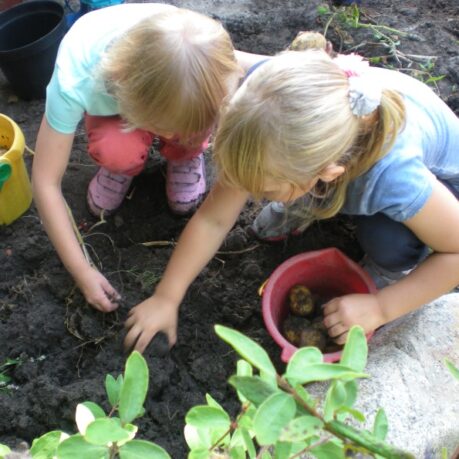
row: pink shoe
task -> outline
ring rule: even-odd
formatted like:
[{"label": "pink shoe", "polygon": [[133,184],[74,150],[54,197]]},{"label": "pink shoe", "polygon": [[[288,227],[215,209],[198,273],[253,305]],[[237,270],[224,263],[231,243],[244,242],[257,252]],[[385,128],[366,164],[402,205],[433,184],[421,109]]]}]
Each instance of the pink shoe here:
[{"label": "pink shoe", "polygon": [[98,171],[91,181],[88,187],[87,200],[90,212],[95,216],[100,217],[102,211],[104,211],[104,216],[110,215],[120,206],[126,195],[133,178],[132,176],[114,174],[101,166]]},{"label": "pink shoe", "polygon": [[169,207],[175,214],[184,215],[196,210],[206,190],[204,159],[202,152],[200,155],[189,160],[181,161],[168,160],[167,167],[166,190]]}]

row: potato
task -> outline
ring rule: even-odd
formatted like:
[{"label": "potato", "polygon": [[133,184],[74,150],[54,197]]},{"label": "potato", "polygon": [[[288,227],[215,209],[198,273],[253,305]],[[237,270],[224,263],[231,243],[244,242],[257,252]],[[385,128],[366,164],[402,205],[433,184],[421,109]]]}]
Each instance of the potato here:
[{"label": "potato", "polygon": [[310,31],[300,31],[290,45],[288,49],[294,51],[301,51],[309,49],[326,49],[327,45],[327,41],[325,37],[321,33]]},{"label": "potato", "polygon": [[284,337],[292,344],[295,346],[299,345],[301,337],[301,333],[311,324],[309,320],[298,316],[292,315],[288,315],[284,321],[282,325],[282,329]]},{"label": "potato", "polygon": [[321,314],[320,316],[314,317],[311,324],[311,328],[312,328],[321,332],[325,334],[329,334],[327,333],[327,329],[325,326],[323,322],[323,317]]},{"label": "potato", "polygon": [[303,330],[300,334],[299,346],[302,347],[307,346],[311,346],[319,348],[322,352],[324,350],[327,344],[327,335],[319,330],[310,327]]},{"label": "potato", "polygon": [[291,313],[299,316],[306,317],[311,317],[314,313],[315,308],[313,299],[312,295],[310,291],[306,286],[302,285],[295,285],[290,289],[289,294],[289,306]]}]

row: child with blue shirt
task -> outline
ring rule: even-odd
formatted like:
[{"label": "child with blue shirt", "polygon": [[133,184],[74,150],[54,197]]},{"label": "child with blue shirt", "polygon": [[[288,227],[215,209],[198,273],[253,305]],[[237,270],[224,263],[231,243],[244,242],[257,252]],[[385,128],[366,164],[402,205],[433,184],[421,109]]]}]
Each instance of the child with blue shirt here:
[{"label": "child with blue shirt", "polygon": [[[296,224],[306,225],[313,219],[325,219],[342,212],[356,216],[359,237],[368,259],[391,273],[410,272],[372,294],[352,294],[334,298],[324,306],[324,322],[330,336],[339,344],[344,343],[350,326],[360,324],[367,333],[418,308],[454,288],[459,282],[459,170],[459,120],[443,101],[423,83],[396,71],[371,67],[357,55],[331,57],[321,50],[282,53],[258,66],[237,91],[222,114],[214,144],[214,154],[220,177],[205,201],[184,230],[154,296],[133,309],[126,324],[129,330],[125,343],[142,351],[157,331],[165,331],[173,345],[176,338],[177,310],[188,286],[214,254],[235,222],[249,196],[284,203],[282,217],[276,222],[289,222],[289,204],[294,203]],[[268,227],[272,208],[263,213]],[[280,226],[279,234],[285,233],[285,226]]]},{"label": "child with blue shirt", "polygon": [[206,186],[203,154],[223,100],[234,92],[244,71],[260,58],[255,55],[235,51],[228,33],[219,22],[196,12],[160,3],[129,3],[101,9],[85,14],[75,23],[61,42],[52,79],[47,87],[46,110],[38,134],[32,174],[35,203],[46,230],[62,261],[91,305],[104,312],[117,308],[118,293],[102,274],[88,264],[74,235],[61,190],[61,181],[68,164],[75,132],[80,121],[84,119],[88,140],[88,153],[100,167],[88,187],[87,199],[89,210],[95,215],[110,215],[120,206],[134,177],[144,168],[153,138],[160,138],[160,153],[167,159],[166,192],[169,206],[174,213],[185,214],[194,211],[205,193]]}]

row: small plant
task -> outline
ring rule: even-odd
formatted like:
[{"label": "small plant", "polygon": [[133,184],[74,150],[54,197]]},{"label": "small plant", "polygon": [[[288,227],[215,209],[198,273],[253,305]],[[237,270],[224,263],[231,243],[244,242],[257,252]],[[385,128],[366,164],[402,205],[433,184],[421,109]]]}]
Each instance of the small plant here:
[{"label": "small plant", "polygon": [[[367,343],[362,327],[353,327],[350,332],[339,364],[324,363],[322,353],[315,347],[302,347],[292,356],[283,375],[278,374],[264,349],[247,337],[237,331],[216,325],[216,334],[233,347],[244,358],[237,363],[237,374],[229,378],[229,383],[236,389],[241,405],[240,413],[234,419],[208,394],[207,405],[195,406],[186,415],[185,437],[190,449],[189,459],[213,459],[220,458],[243,459],[291,459],[303,457],[308,453],[320,459],[344,459],[348,452],[366,453],[379,458],[410,459],[415,457],[384,442],[388,429],[387,420],[384,412],[381,408],[376,415],[372,431],[358,429],[345,422],[349,416],[362,423],[366,417],[352,406],[358,396],[356,379],[369,376],[363,372],[367,358]],[[304,385],[316,381],[331,381],[322,406],[314,399]]]},{"label": "small plant", "polygon": [[334,29],[341,41],[340,50],[343,46],[343,42],[353,42],[348,32],[349,29],[366,29],[371,33],[373,41],[360,41],[358,45],[348,48],[348,52],[356,51],[366,45],[379,48],[383,50],[382,54],[369,56],[368,60],[373,64],[379,64],[392,70],[395,66],[390,63],[390,59],[396,62],[396,67],[401,71],[407,72],[424,83],[432,85],[439,92],[437,82],[443,79],[446,75],[433,75],[437,56],[429,56],[405,53],[400,50],[401,38],[407,38],[418,39],[419,37],[412,33],[406,32],[381,24],[376,23],[370,16],[361,11],[357,5],[333,7],[324,4],[317,8],[318,17],[324,21],[324,36],[326,37],[330,28]]},{"label": "small plant", "polygon": [[[33,441],[30,452],[33,459],[112,459],[116,458],[127,459],[170,459],[168,453],[158,445],[148,441],[134,439],[138,429],[131,422],[144,414],[143,406],[148,388],[148,367],[143,357],[136,351],[131,354],[127,360],[124,376],[120,374],[116,379],[108,374],[105,381],[105,386],[109,402],[112,408],[108,414],[97,404],[89,401],[79,404],[76,409],[76,422],[79,433],[70,436],[62,431],[51,431]],[[5,457],[10,451],[8,447],[0,444],[0,458]]]},{"label": "small plant", "polygon": [[8,390],[9,384],[11,383],[12,379],[10,375],[9,376],[9,372],[13,367],[21,364],[21,360],[19,359],[15,359],[7,358],[5,362],[1,365],[0,366],[0,391],[3,391]]}]

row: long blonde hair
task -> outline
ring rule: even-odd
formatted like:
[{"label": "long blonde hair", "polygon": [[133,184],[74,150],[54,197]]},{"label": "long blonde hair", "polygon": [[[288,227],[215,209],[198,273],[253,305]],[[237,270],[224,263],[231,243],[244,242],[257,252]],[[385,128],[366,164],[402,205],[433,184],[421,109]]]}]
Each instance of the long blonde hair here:
[{"label": "long blonde hair", "polygon": [[307,211],[317,218],[328,218],[336,214],[344,203],[347,187],[350,181],[365,172],[389,150],[404,122],[405,110],[401,96],[393,90],[383,90],[381,104],[374,113],[364,118],[359,118],[352,114],[349,101],[349,82],[345,74],[323,50],[288,51],[274,57],[254,71],[239,89],[222,113],[214,145],[214,155],[223,181],[230,185],[245,189],[255,197],[261,197],[266,178],[287,183],[302,188],[307,181],[317,177],[326,166],[334,162],[345,167],[345,173],[330,183],[319,182],[317,188],[311,192],[311,196],[320,195],[320,199],[311,199],[312,207]]},{"label": "long blonde hair", "polygon": [[185,136],[207,130],[215,123],[222,102],[233,86],[234,91],[242,71],[236,60],[230,36],[220,23],[204,15],[185,9],[174,8],[153,15],[142,20],[112,44],[101,64],[101,73],[108,90],[117,99],[121,116],[133,127],[152,128],[160,126],[161,130],[175,133]]}]

